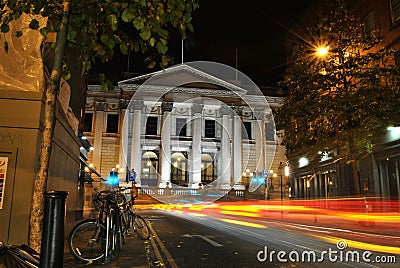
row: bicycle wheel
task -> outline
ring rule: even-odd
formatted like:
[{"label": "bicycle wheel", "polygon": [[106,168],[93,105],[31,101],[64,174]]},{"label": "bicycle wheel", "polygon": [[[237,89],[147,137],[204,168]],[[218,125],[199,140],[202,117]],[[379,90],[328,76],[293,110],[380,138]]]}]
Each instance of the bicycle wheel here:
[{"label": "bicycle wheel", "polygon": [[77,261],[82,262],[95,262],[100,261],[104,256],[105,250],[105,235],[106,231],[105,226],[93,219],[89,219],[81,222],[74,226],[69,235],[68,245],[70,252]]},{"label": "bicycle wheel", "polygon": [[133,224],[134,230],[139,236],[141,238],[145,240],[149,239],[150,237],[150,230],[145,220],[140,216],[136,214],[133,217]]}]

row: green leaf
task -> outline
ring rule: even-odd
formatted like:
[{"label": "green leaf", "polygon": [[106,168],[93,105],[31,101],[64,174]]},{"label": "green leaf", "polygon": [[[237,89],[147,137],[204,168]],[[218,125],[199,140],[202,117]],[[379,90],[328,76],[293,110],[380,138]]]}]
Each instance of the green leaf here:
[{"label": "green leaf", "polygon": [[21,37],[22,35],[22,31],[16,31],[15,36],[17,37]]},{"label": "green leaf", "polygon": [[128,53],[128,47],[124,44],[120,44],[120,50],[122,54],[127,55]]},{"label": "green leaf", "polygon": [[39,23],[36,19],[32,19],[30,23],[29,24],[29,28],[36,30],[39,28]]},{"label": "green leaf", "polygon": [[9,25],[7,24],[2,24],[0,28],[0,30],[2,33],[6,33],[9,32]]},{"label": "green leaf", "polygon": [[71,73],[69,72],[65,74],[64,74],[63,78],[67,81],[71,79]]},{"label": "green leaf", "polygon": [[[151,31],[147,29],[143,31],[140,35],[143,40],[148,41],[146,40],[150,39],[151,35]],[[153,45],[154,47],[154,44]]]},{"label": "green leaf", "polygon": [[111,15],[110,17],[111,27],[113,31],[116,31],[118,28],[118,23],[116,15]]},{"label": "green leaf", "polygon": [[110,39],[106,42],[106,44],[107,48],[111,50],[114,48],[115,44],[114,40]]},{"label": "green leaf", "polygon": [[88,71],[91,69],[91,62],[89,61],[85,61],[82,63],[85,70]]},{"label": "green leaf", "polygon": [[141,17],[136,17],[133,23],[135,28],[138,30],[140,30],[144,28],[144,19]]},{"label": "green leaf", "polygon": [[168,56],[164,55],[162,56],[161,65],[163,68],[168,66],[169,62],[170,62],[170,58]]},{"label": "green leaf", "polygon": [[154,47],[155,43],[155,39],[156,38],[152,37],[149,42],[150,46],[153,47]]},{"label": "green leaf", "polygon": [[121,16],[121,19],[125,22],[130,22],[134,19],[135,15],[129,8],[125,8]]},{"label": "green leaf", "polygon": [[74,41],[76,38],[76,34],[77,34],[75,30],[73,30],[70,28],[68,32],[67,40],[68,39],[70,41]]},{"label": "green leaf", "polygon": [[150,62],[147,66],[147,67],[151,69],[155,67],[156,63],[154,60]]},{"label": "green leaf", "polygon": [[48,31],[46,27],[40,29],[40,34],[45,37],[48,35]]},{"label": "green leaf", "polygon": [[166,45],[161,42],[157,42],[156,47],[156,48],[159,53],[164,54],[168,51],[168,49],[167,45]]}]

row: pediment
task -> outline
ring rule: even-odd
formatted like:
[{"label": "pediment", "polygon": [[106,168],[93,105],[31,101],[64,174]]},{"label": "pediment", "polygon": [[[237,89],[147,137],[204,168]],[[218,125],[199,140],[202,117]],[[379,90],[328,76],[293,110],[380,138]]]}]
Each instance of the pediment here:
[{"label": "pediment", "polygon": [[186,64],[179,64],[160,71],[147,74],[120,81],[117,85],[124,90],[128,90],[137,89],[138,87],[151,88],[181,88],[200,89],[228,91],[232,91],[239,95],[244,95],[248,92],[241,87],[223,79],[214,76],[214,75],[198,69]]}]

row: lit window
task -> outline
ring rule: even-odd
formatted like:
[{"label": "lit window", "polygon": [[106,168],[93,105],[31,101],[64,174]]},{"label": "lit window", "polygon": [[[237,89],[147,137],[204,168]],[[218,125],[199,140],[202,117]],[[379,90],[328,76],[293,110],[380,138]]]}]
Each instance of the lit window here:
[{"label": "lit window", "polygon": [[299,160],[299,168],[301,168],[307,166],[309,163],[308,159],[305,157],[301,157]]}]

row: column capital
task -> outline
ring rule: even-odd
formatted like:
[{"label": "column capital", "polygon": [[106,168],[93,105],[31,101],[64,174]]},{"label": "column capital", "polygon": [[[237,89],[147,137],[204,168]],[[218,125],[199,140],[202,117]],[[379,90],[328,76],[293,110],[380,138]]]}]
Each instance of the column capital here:
[{"label": "column capital", "polygon": [[233,112],[234,112],[233,115],[241,116],[243,112],[243,107],[241,106],[233,106],[231,107],[230,107]]},{"label": "column capital", "polygon": [[264,118],[264,112],[262,111],[254,111],[253,113],[254,117],[258,120],[263,120]]},{"label": "column capital", "polygon": [[121,110],[129,108],[128,107],[129,101],[125,99],[120,99],[119,102],[119,106]]},{"label": "column capital", "polygon": [[192,110],[193,114],[195,114],[202,113],[203,107],[205,105],[199,104],[194,103],[192,106]]},{"label": "column capital", "polygon": [[98,111],[105,111],[107,106],[107,103],[105,102],[95,102],[95,110]]},{"label": "column capital", "polygon": [[173,108],[173,102],[162,102],[161,106],[162,112],[163,113],[167,112],[171,112]]},{"label": "column capital", "polygon": [[232,115],[233,113],[232,109],[231,108],[231,107],[226,106],[222,106],[220,109],[221,114],[222,116],[225,115]]},{"label": "column capital", "polygon": [[144,106],[144,102],[141,100],[133,100],[131,104],[130,105],[130,111],[132,111],[132,112],[136,110],[142,111],[142,110]]}]

